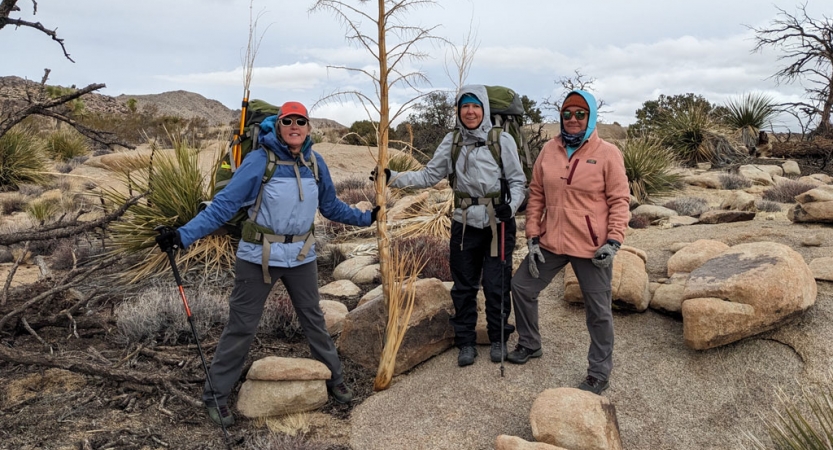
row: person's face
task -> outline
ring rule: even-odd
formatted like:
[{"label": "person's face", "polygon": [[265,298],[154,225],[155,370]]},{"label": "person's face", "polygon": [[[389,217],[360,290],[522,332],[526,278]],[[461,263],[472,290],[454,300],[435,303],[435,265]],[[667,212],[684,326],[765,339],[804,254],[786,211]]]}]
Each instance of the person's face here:
[{"label": "person's face", "polygon": [[474,129],[478,127],[482,121],[483,117],[483,107],[474,103],[466,103],[460,107],[459,115],[462,123],[467,129]]},{"label": "person's face", "polygon": [[584,131],[586,131],[589,118],[589,113],[585,108],[570,106],[563,111],[562,114],[563,127],[566,132],[570,134],[578,134]]},{"label": "person's face", "polygon": [[301,116],[295,115],[291,115],[278,120],[279,124],[280,134],[292,154],[297,155],[301,150],[303,144],[309,133],[309,125],[308,120]]}]

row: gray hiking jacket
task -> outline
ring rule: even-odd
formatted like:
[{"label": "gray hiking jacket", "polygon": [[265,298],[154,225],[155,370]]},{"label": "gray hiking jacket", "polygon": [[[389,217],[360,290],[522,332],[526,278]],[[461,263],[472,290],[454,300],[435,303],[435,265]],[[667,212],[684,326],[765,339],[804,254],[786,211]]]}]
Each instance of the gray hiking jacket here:
[{"label": "gray hiking jacket", "polygon": [[[464,192],[473,197],[485,197],[488,193],[500,190],[500,178],[505,177],[510,187],[511,199],[510,205],[514,215],[525,198],[525,178],[514,139],[507,132],[502,132],[500,138],[503,172],[486,144],[488,133],[491,128],[489,101],[485,87],[481,85],[466,85],[459,91],[455,104],[459,102],[461,96],[468,93],[476,96],[483,104],[483,119],[478,129],[468,130],[461,124],[458,113],[456,128],[461,131],[462,147],[456,164],[456,168],[452,169],[451,151],[454,132],[450,132],[446,135],[431,159],[421,171],[398,172],[392,171],[390,185],[399,188],[425,188],[433,186],[449,175],[454,169],[457,179],[457,190]],[[489,228],[490,222],[486,207],[482,205],[473,205],[468,208],[465,225],[480,228]],[[453,213],[453,220],[463,223],[461,208],[456,208]]]}]

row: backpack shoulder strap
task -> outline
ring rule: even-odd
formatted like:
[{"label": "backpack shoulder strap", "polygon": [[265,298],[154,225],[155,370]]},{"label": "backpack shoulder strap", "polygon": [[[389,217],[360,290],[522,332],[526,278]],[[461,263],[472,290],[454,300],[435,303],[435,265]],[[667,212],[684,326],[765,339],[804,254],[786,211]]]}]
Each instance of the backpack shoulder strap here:
[{"label": "backpack shoulder strap", "polygon": [[490,129],[488,134],[487,143],[489,149],[493,157],[502,171],[503,170],[501,153],[500,136],[503,131],[502,127],[494,127]]},{"label": "backpack shoulder strap", "polygon": [[461,150],[461,142],[462,138],[459,130],[455,129],[453,133],[450,156],[451,156],[451,171],[448,176],[449,184],[453,190],[456,186],[456,163],[459,157]]},{"label": "backpack shoulder strap", "polygon": [[277,165],[277,155],[273,152],[267,149],[264,149],[267,155],[267,162],[264,170],[264,174],[261,180],[260,188],[254,204],[250,218],[253,222],[256,219],[262,202],[262,198],[265,184],[270,180],[274,173]]}]

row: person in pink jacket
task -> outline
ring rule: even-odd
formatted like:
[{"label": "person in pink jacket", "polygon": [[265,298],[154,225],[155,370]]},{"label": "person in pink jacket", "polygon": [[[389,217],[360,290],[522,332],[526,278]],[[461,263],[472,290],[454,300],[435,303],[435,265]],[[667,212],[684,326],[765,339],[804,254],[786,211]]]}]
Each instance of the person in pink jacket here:
[{"label": "person in pink jacket", "polygon": [[611,279],[613,259],[623,240],[629,217],[629,187],[621,151],[614,145],[599,138],[595,128],[597,116],[596,100],[590,93],[577,89],[566,96],[561,108],[561,133],[546,143],[534,165],[527,209],[525,226],[529,255],[521,264],[512,280],[511,288],[516,317],[518,344],[506,357],[509,362],[520,364],[542,355],[538,316],[538,295],[569,262],[578,279],[584,300],[587,327],[591,338],[586,379],[579,385],[581,389],[599,394],[609,386],[614,340]]}]

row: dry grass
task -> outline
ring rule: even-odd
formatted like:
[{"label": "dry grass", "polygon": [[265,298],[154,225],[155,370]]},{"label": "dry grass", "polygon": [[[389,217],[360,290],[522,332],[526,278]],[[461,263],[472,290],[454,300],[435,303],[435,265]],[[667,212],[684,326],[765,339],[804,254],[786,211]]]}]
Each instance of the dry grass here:
[{"label": "dry grass", "polygon": [[386,327],[384,344],[376,377],[374,381],[374,390],[378,391],[387,389],[390,385],[393,375],[397,353],[407,330],[414,305],[416,288],[415,283],[420,272],[424,266],[424,255],[407,252],[401,254],[398,247],[394,246],[391,250],[391,261],[384,266],[389,273],[381,275],[383,280],[392,280],[392,286],[387,287],[386,292],[388,319]]}]

